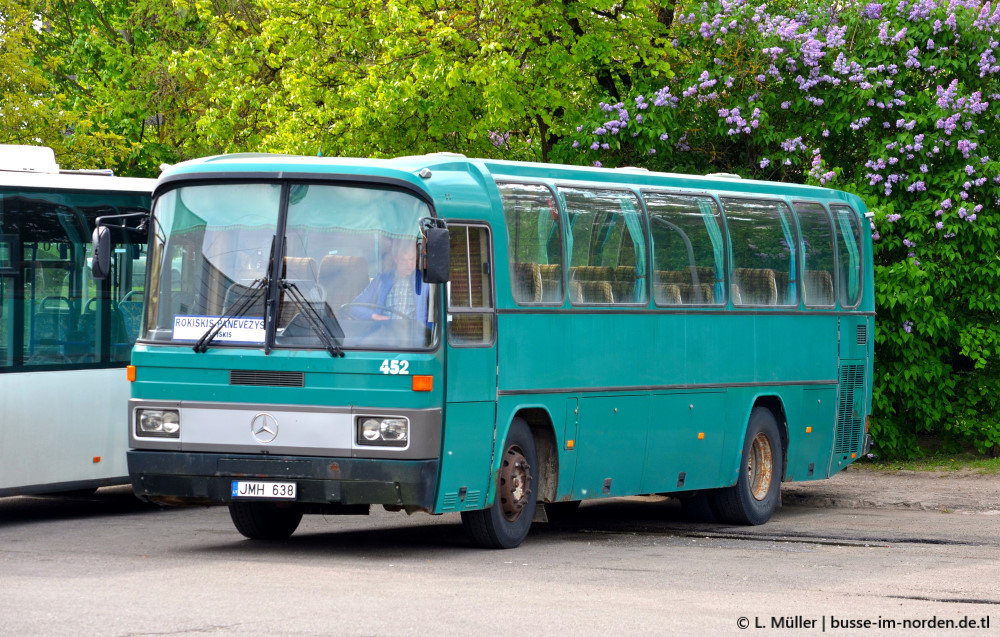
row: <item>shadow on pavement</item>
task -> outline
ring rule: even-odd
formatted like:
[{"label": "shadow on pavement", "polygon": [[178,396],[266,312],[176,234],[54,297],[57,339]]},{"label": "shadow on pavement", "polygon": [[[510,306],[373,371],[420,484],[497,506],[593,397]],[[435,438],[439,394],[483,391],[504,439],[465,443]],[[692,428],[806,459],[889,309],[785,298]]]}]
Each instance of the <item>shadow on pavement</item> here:
[{"label": "shadow on pavement", "polygon": [[[314,554],[318,557],[326,555],[377,558],[381,561],[401,557],[445,555],[458,549],[483,550],[474,546],[465,534],[458,515],[431,516],[419,513],[407,518],[404,514],[386,513],[374,507],[370,516],[306,516],[298,530],[289,539],[280,541],[258,541],[245,539],[231,527],[217,529],[227,539],[199,546],[195,551],[216,554],[254,555],[266,559],[293,552]],[[619,498],[585,503],[574,513],[556,521],[534,524],[525,544],[592,541],[596,535],[647,534],[682,537],[709,529],[731,528],[693,522],[684,514],[677,500],[652,497]]]},{"label": "shadow on pavement", "polygon": [[0,527],[26,523],[88,518],[157,511],[158,507],[142,502],[133,494],[131,485],[99,488],[94,493],[78,494],[61,494],[0,497]]}]

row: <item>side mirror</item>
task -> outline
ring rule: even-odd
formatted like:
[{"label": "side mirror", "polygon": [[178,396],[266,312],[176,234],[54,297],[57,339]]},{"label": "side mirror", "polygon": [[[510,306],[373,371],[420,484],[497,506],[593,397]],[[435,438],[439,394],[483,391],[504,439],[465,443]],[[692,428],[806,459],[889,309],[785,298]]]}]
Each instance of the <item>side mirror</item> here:
[{"label": "side mirror", "polygon": [[447,283],[450,278],[450,235],[447,228],[430,227],[426,229],[424,234],[423,275],[423,281],[427,283]]},{"label": "side mirror", "polygon": [[94,280],[102,280],[107,278],[110,273],[110,268],[111,244],[112,242],[110,229],[106,226],[98,225],[93,232],[92,237],[92,272]]}]

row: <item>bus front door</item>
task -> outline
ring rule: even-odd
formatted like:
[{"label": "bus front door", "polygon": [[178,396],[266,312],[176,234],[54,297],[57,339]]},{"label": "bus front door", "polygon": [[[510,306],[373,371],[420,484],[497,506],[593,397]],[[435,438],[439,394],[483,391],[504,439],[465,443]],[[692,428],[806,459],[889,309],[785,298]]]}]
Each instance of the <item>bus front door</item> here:
[{"label": "bus front door", "polygon": [[441,467],[435,512],[448,512],[481,509],[488,501],[495,435],[497,380],[496,314],[494,302],[489,230],[486,226],[449,224],[451,243],[451,273],[447,297],[445,404]]}]

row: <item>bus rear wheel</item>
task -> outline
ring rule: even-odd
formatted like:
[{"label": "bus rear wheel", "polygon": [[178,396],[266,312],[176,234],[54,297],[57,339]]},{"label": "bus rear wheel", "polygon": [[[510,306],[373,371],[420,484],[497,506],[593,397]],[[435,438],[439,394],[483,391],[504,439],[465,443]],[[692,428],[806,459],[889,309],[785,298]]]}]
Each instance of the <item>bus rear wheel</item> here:
[{"label": "bus rear wheel", "polygon": [[474,543],[480,547],[505,549],[519,546],[527,536],[533,519],[537,502],[537,456],[533,437],[527,424],[522,418],[515,418],[506,439],[500,465],[494,502],[488,509],[462,512],[463,527]]},{"label": "bus rear wheel", "polygon": [[781,440],[776,420],[772,412],[764,407],[755,407],[751,412],[742,454],[738,480],[734,486],[716,491],[716,509],[722,521],[734,524],[760,525],[766,522],[776,509],[780,498],[780,485],[783,468],[783,454]]},{"label": "bus rear wheel", "polygon": [[229,506],[230,516],[237,530],[247,538],[257,540],[279,540],[288,538],[297,528],[303,515],[302,508],[295,506],[281,505],[265,502],[231,502]]}]

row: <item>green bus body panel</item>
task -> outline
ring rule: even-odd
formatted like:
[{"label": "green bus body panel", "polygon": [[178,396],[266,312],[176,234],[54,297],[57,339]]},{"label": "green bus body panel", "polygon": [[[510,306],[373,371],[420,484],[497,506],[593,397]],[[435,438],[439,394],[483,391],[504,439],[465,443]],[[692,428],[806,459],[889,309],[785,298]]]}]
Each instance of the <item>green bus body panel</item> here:
[{"label": "green bus body panel", "polygon": [[577,478],[574,482],[573,499],[585,499],[600,495],[613,496],[638,494],[642,483],[644,464],[638,461],[646,447],[650,412],[650,396],[641,394],[617,394],[612,396],[586,396],[581,399],[577,442],[574,451],[577,456]]},{"label": "green bus body panel", "polygon": [[494,444],[493,436],[496,405],[492,402],[479,402],[448,403],[446,409],[441,468],[435,512],[451,512],[483,508],[491,501],[490,493],[491,479],[488,471]]},{"label": "green bus body panel", "polygon": [[732,436],[727,430],[725,417],[727,390],[704,390],[653,395],[653,414],[649,422],[649,441],[645,455],[645,464],[649,469],[643,481],[642,492],[655,493],[714,487],[719,485],[722,468],[726,465],[727,435]]},{"label": "green bus body panel", "polygon": [[[390,408],[425,409],[441,407],[443,391],[438,385],[430,392],[413,392],[411,375],[441,375],[440,353],[353,352],[350,357],[334,358],[324,351],[275,350],[265,356],[261,350],[219,347],[198,355],[189,347],[138,344],[133,350],[132,361],[138,370],[132,392],[133,398],[152,400],[344,407],[351,406]],[[231,370],[304,371],[304,387],[286,387],[230,385]],[[404,359],[410,362],[409,375],[387,375],[378,370],[385,359]]]},{"label": "green bus body panel", "polygon": [[837,387],[807,387],[800,394],[798,404],[789,405],[789,413],[800,414],[795,427],[789,427],[789,450],[795,450],[794,454],[790,452],[786,461],[785,475],[787,480],[806,480],[827,478],[831,475],[830,468],[834,439],[834,428],[829,425],[836,421]]},{"label": "green bus body panel", "polygon": [[[504,439],[515,416],[529,417],[533,431],[554,438],[556,484],[552,500],[570,500],[724,487],[736,483],[748,416],[757,400],[776,406],[786,443],[785,480],[817,480],[834,474],[855,459],[863,445],[852,437],[870,409],[874,324],[871,235],[863,218],[863,293],[858,308],[849,310],[782,308],[655,308],[650,302],[640,307],[580,308],[569,305],[544,308],[518,307],[512,299],[506,228],[496,181],[514,181],[548,185],[603,185],[640,190],[650,188],[727,195],[761,195],[786,201],[805,200],[845,204],[864,215],[866,206],[855,195],[823,188],[744,180],[468,159],[444,154],[383,160],[328,159],[244,155],[191,161],[167,170],[158,189],[188,179],[248,177],[390,180],[421,192],[443,219],[489,225],[492,238],[494,299],[497,310],[495,341],[484,347],[450,347],[446,337],[434,352],[349,352],[341,359],[320,351],[259,350],[220,346],[198,355],[186,347],[137,344],[132,358],[138,369],[133,396],[146,399],[345,407],[351,405],[406,409],[441,408],[444,419],[435,514],[490,506]],[[230,387],[227,373],[233,369],[304,371],[305,387]],[[410,360],[410,373],[435,376],[433,392],[412,392],[409,377],[382,375],[378,365],[394,358]],[[851,373],[860,385],[845,394],[837,384]],[[850,431],[837,428],[846,417]]]},{"label": "green bus body panel", "polygon": [[[817,313],[806,315],[779,314],[743,316],[720,312],[702,315],[593,312],[566,314],[504,314],[500,315],[499,376],[500,391],[558,391],[570,388],[593,391],[607,388],[724,386],[733,384],[825,382],[837,382],[837,315]],[[758,334],[775,334],[773,338],[758,342]]]}]

